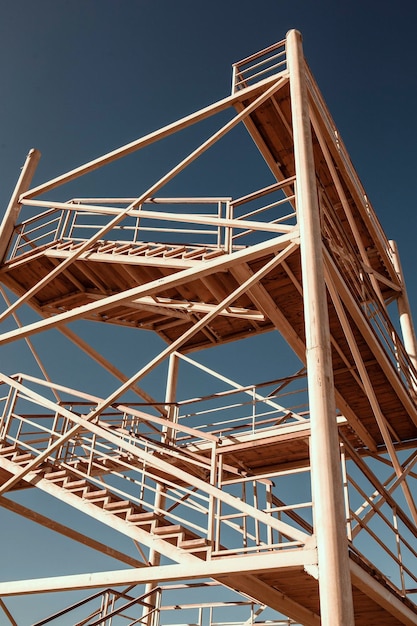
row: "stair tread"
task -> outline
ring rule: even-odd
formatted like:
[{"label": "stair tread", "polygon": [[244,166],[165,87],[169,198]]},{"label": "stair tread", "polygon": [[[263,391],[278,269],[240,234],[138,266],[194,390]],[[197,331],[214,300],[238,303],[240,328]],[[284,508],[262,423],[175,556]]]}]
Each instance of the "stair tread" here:
[{"label": "stair tread", "polygon": [[12,445],[8,446],[0,447],[0,454],[3,455],[7,455],[15,453],[18,449],[16,445]]},{"label": "stair tread", "polygon": [[132,513],[128,515],[127,519],[130,521],[134,519],[148,520],[151,521],[156,518],[156,517],[154,513],[145,511],[141,512],[141,511],[132,510]]},{"label": "stair tread", "polygon": [[115,501],[111,501],[107,503],[105,503],[103,508],[107,510],[113,510],[113,509],[117,510],[121,509],[130,508],[132,507],[132,503],[128,500],[119,500]]},{"label": "stair tread", "polygon": [[154,529],[154,534],[160,535],[173,534],[178,534],[184,532],[185,532],[185,528],[181,525],[169,524],[170,525],[158,526]]},{"label": "stair tread", "polygon": [[188,547],[192,548],[193,547],[206,547],[210,544],[206,538],[200,537],[202,538],[185,539],[180,541],[179,543],[179,547],[184,547],[182,548]]},{"label": "stair tread", "polygon": [[21,461],[28,460],[33,458],[31,454],[29,453],[19,453],[13,455],[11,460],[12,460],[15,462]]},{"label": "stair tread", "polygon": [[65,470],[61,470],[53,471],[54,470],[45,472],[44,477],[45,478],[49,480],[68,477],[68,472]]},{"label": "stair tread", "polygon": [[95,499],[99,499],[110,496],[109,492],[106,488],[102,490],[95,490],[87,492],[84,496],[84,498],[91,500]]}]

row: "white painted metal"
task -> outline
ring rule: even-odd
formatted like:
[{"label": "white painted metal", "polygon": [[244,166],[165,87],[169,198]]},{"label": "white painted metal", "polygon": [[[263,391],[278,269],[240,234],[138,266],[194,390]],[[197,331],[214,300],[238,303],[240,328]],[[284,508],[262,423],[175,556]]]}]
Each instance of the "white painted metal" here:
[{"label": "white painted metal", "polygon": [[303,278],[304,307],[306,338],[306,358],[309,388],[311,432],[311,448],[312,482],[315,524],[319,560],[320,582],[320,605],[322,626],[353,626],[354,620],[344,515],[343,491],[340,469],[340,461],[330,348],[330,336],[323,265],[321,232],[310,124],[301,35],[295,31],[290,31],[287,38],[287,49],[291,94],[295,158],[297,181],[296,191]]}]

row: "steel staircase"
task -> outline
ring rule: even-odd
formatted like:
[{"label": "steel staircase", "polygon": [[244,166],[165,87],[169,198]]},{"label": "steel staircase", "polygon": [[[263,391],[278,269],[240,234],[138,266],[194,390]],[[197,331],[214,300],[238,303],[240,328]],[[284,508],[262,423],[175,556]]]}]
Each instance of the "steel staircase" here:
[{"label": "steel staircase", "polygon": [[[119,530],[132,538],[143,541],[145,533],[149,534],[150,540],[157,541],[158,548],[163,554],[167,544],[178,550],[178,558],[185,552],[203,559],[207,556],[208,541],[182,525],[172,523],[161,515],[140,506],[111,492],[108,488],[98,486],[81,477],[81,473],[66,467],[59,467],[49,462],[45,462],[24,479],[28,486],[35,486],[55,497],[73,506],[109,526],[114,526],[116,522]],[[33,455],[21,449],[16,445],[5,445],[3,441],[0,447],[0,467],[10,474],[15,474],[22,468],[35,459]],[[171,547],[167,552],[172,555]]]}]

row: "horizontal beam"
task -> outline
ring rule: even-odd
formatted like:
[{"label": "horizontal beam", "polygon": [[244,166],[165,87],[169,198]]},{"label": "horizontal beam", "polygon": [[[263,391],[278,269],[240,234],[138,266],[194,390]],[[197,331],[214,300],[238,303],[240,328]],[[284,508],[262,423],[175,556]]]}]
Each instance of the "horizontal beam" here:
[{"label": "horizontal beam", "polygon": [[153,583],[204,578],[246,573],[255,574],[286,568],[300,568],[317,564],[317,549],[295,549],[272,553],[254,555],[242,557],[231,557],[209,561],[202,561],[198,559],[192,563],[139,568],[44,578],[4,582],[0,583],[0,597],[42,593],[87,589],[123,585]]},{"label": "horizontal beam", "polygon": [[[242,219],[237,218],[233,219],[221,217],[214,215],[202,215],[187,213],[173,213],[133,208],[125,212],[126,217],[137,217],[143,219],[157,219],[161,221],[185,223],[228,228],[245,229],[278,233],[288,233],[293,229],[293,225],[279,224],[271,222],[261,222]],[[84,212],[102,215],[116,216],[121,214],[122,210],[116,207],[111,207],[82,204],[75,205],[70,203],[49,201],[28,200],[22,199],[22,205],[24,205],[41,208],[60,209],[70,211]]]}]

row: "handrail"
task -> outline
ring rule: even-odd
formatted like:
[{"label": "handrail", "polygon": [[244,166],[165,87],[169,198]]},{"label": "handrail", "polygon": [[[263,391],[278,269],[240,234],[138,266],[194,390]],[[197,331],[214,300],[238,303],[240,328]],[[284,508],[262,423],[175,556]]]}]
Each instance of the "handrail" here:
[{"label": "handrail", "polygon": [[[114,226],[107,234],[105,242],[136,245],[183,245],[190,249],[200,247],[229,253],[238,248],[234,241],[250,236],[246,241],[251,244],[272,236],[293,230],[296,220],[293,189],[294,176],[256,191],[235,200],[227,197],[149,198],[136,208],[129,210],[122,221]],[[64,202],[59,202],[22,199],[22,205],[43,210],[35,216],[26,218],[16,226],[8,256],[9,261],[39,249],[41,245],[55,246],[59,249],[90,239],[92,231],[97,233],[108,220],[126,210],[117,205],[129,206],[129,198],[82,198]],[[262,206],[250,206],[244,213],[236,209],[278,192],[282,192]],[[292,208],[289,214],[287,207],[282,213],[281,206],[286,207],[288,202]],[[157,209],[158,204],[166,207],[163,212]],[[104,240],[99,240],[95,246],[102,244]]]},{"label": "handrail", "polygon": [[93,622],[89,622],[90,626],[97,625],[105,619],[108,619],[118,614],[123,610],[135,604],[139,603],[143,606],[149,606],[149,604],[143,602],[143,599],[160,589],[159,587],[147,592],[136,598],[132,598],[126,595],[126,592],[122,592],[109,588],[97,592],[79,601],[74,603],[63,609],[33,624],[32,626],[43,626],[77,609],[98,598],[105,596],[106,594],[115,596],[116,600],[123,598],[128,598],[128,602],[126,604],[112,612],[112,614],[108,613],[98,621]]},{"label": "handrail", "polygon": [[[143,434],[140,430],[140,424],[134,417],[130,425],[129,416],[121,414],[118,427],[113,420],[107,425],[105,412],[98,423],[92,424],[84,420],[85,426],[62,446],[58,448],[55,444],[73,428],[72,419],[56,420],[56,416],[51,412],[48,423],[44,413],[37,432],[37,414],[27,416],[16,412],[15,406],[26,400],[31,401],[29,391],[22,390],[15,394],[11,386],[12,402],[1,419],[2,439],[8,446],[17,445],[21,453],[28,452],[31,456],[30,464],[39,455],[45,455],[49,445],[54,444],[54,450],[45,462],[57,465],[70,471],[72,475],[88,480],[91,484],[138,505],[146,511],[152,511],[163,516],[173,524],[178,523],[195,531],[202,537],[209,537],[213,514],[217,529],[212,550],[217,551],[226,549],[221,542],[224,531],[237,532],[242,544],[233,551],[243,554],[252,550],[258,543],[255,536],[246,530],[249,521],[263,527],[271,527],[270,537],[278,532],[281,540],[262,542],[256,550],[287,549],[295,540],[297,545],[303,545],[305,534],[274,518],[273,511],[266,513],[227,493],[228,487],[222,478],[223,472],[236,471],[224,464],[222,473],[214,472],[210,484],[193,478],[193,472],[210,472],[211,465],[220,463],[213,446],[210,458],[194,454],[190,456],[188,452]],[[220,512],[208,507],[213,498],[235,511],[239,517],[248,521],[243,528],[231,526],[228,520],[223,520]],[[165,499],[175,504],[167,510],[155,507],[153,495],[161,482],[166,488]],[[170,457],[187,465],[190,472],[184,485],[179,480],[180,470],[173,470],[167,461]],[[123,486],[103,482],[102,475],[109,472],[121,480],[126,479]],[[182,514],[189,508],[193,511],[192,519]],[[107,470],[106,462],[117,463]],[[197,493],[193,488],[195,481],[200,487]],[[262,480],[257,488],[265,488]],[[44,436],[50,431],[50,441]],[[143,488],[146,480],[146,494]]]},{"label": "handrail", "polygon": [[[265,75],[271,76],[278,68],[286,69],[286,40],[282,40],[260,51],[232,64],[232,95],[241,89],[256,84],[260,78]],[[282,57],[282,61],[274,62]]]}]

